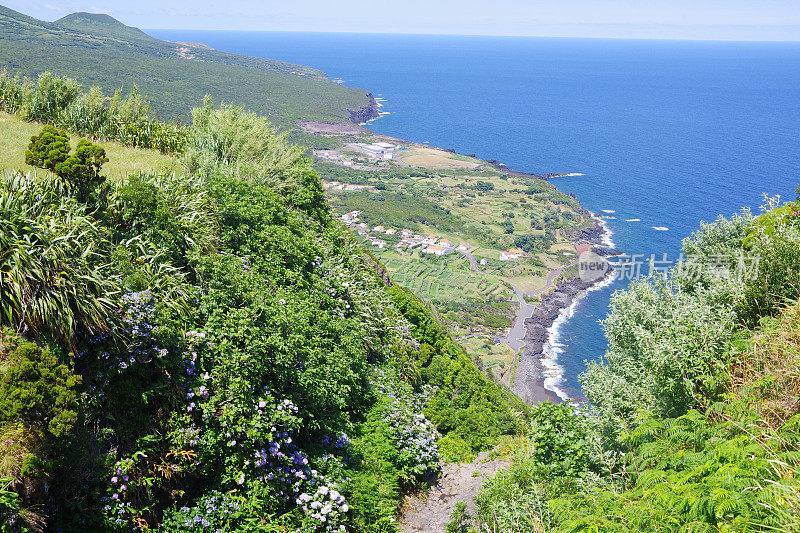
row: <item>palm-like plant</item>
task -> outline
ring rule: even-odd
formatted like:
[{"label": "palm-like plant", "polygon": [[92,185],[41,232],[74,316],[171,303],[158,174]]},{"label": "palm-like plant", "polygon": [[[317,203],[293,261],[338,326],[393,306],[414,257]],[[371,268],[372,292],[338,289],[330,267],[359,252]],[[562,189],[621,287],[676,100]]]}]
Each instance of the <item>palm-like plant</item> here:
[{"label": "palm-like plant", "polygon": [[78,327],[94,332],[106,329],[117,306],[116,300],[119,293],[116,283],[105,274],[106,267],[100,263],[100,252],[107,243],[103,230],[67,192],[64,185],[52,177],[39,180],[19,174],[6,174],[0,178],[0,324],[14,327],[19,333],[50,334],[56,341],[69,344]]}]

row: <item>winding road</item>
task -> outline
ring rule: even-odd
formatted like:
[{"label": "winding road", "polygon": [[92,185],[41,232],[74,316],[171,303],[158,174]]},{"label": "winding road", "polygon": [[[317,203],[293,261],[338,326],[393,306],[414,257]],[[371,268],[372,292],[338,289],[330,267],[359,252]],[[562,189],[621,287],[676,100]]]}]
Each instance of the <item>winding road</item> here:
[{"label": "winding road", "polygon": [[[502,340],[502,342],[517,352],[525,345],[524,338],[526,333],[525,326],[525,320],[531,317],[535,306],[526,302],[525,297],[535,297],[552,288],[556,279],[560,276],[563,271],[568,268],[579,264],[577,259],[574,262],[549,271],[546,283],[543,287],[525,293],[515,285],[505,280],[503,280],[513,288],[520,307],[511,329],[507,335]],[[459,252],[469,260],[471,270],[478,272],[482,272],[473,254],[467,251]]]}]

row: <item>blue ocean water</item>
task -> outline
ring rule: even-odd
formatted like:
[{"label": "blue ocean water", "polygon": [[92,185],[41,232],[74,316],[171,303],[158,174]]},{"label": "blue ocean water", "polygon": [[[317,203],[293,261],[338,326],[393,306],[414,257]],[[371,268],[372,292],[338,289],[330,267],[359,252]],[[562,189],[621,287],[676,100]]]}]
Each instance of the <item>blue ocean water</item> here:
[{"label": "blue ocean water", "polygon": [[[369,125],[377,132],[498,160],[518,170],[534,172],[582,172],[584,176],[553,179],[560,190],[574,193],[587,209],[616,218],[607,220],[616,246],[627,253],[676,259],[682,239],[697,228],[701,220],[712,221],[719,213],[730,215],[743,207],[758,208],[762,192],[793,199],[800,177],[800,43],[767,43],[572,39],[498,37],[149,30],[150,35],[165,39],[203,42],[217,49],[313,66],[386,99],[383,109],[391,113]],[[617,283],[588,295],[575,308],[573,317],[559,328],[559,364],[563,370],[561,388],[579,395],[577,376],[585,367],[584,360],[601,357],[607,344],[597,321],[606,315],[610,294],[622,285]]]}]

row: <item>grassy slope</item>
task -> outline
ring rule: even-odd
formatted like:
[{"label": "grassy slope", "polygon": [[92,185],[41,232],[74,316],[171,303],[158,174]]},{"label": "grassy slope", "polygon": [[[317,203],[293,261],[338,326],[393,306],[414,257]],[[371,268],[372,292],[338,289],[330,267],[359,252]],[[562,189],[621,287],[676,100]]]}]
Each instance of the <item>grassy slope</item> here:
[{"label": "grassy slope", "polygon": [[[146,170],[162,171],[176,168],[177,162],[171,157],[154,150],[150,150],[127,147],[114,142],[101,142],[107,153],[109,160],[103,167],[103,174],[113,179],[117,179],[137,171]],[[43,172],[42,170],[26,165],[24,161],[24,153],[32,135],[36,134],[43,128],[41,124],[25,122],[15,116],[0,112],[0,169],[11,170],[22,170],[26,172]],[[71,136],[71,143],[74,149],[79,139],[77,136]]]},{"label": "grassy slope", "polygon": [[199,104],[206,93],[216,100],[241,104],[283,126],[291,126],[298,120],[349,121],[349,110],[356,110],[368,105],[365,91],[333,83],[321,71],[288,63],[209,50],[191,49],[194,59],[180,58],[175,44],[153,38],[134,28],[127,27],[108,16],[77,13],[51,23],[37,20],[0,6],[0,67],[32,77],[47,70],[59,75],[73,77],[86,86],[97,85],[109,93],[123,86],[128,89],[135,85],[148,96],[162,118],[187,118],[191,108]]}]

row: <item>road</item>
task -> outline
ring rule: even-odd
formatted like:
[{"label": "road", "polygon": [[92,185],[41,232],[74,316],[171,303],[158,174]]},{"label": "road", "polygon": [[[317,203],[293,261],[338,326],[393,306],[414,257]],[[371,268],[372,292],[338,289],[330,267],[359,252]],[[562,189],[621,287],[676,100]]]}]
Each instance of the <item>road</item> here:
[{"label": "road", "polygon": [[[518,352],[525,344],[524,339],[526,333],[525,326],[525,320],[531,317],[535,306],[526,302],[525,297],[535,297],[550,289],[555,285],[555,281],[565,269],[569,268],[578,264],[578,259],[573,262],[549,271],[545,285],[542,287],[526,293],[512,283],[505,280],[513,289],[519,305],[519,309],[515,318],[511,329],[507,335],[501,339],[503,343],[507,345]],[[471,270],[478,272],[482,272],[477,261],[472,253],[467,251],[459,252],[468,259]],[[463,338],[471,336],[471,334]]]},{"label": "road", "polygon": [[520,308],[514,321],[513,326],[509,333],[503,340],[504,343],[516,351],[518,351],[525,345],[524,338],[526,333],[525,326],[525,320],[531,317],[535,306],[527,303],[525,297],[535,297],[550,289],[555,285],[555,281],[565,269],[578,264],[577,260],[569,264],[552,270],[548,274],[546,283],[543,287],[524,293],[517,287],[509,282],[515,292]]}]

